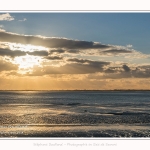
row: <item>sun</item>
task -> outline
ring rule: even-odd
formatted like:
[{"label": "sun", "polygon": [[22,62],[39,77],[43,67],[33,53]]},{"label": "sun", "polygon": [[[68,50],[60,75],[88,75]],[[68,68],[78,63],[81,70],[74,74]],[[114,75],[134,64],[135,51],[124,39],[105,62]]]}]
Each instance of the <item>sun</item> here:
[{"label": "sun", "polygon": [[32,54],[32,52],[37,51],[47,51],[49,50],[45,47],[39,46],[30,45],[30,44],[25,45],[23,44],[12,43],[8,45],[11,50],[13,51],[18,50],[24,52],[25,55],[23,56],[14,56],[16,57],[12,58],[12,62],[18,66],[18,73],[23,74],[30,73],[28,72],[33,72],[34,68],[35,67],[40,66],[40,68],[43,61],[43,56],[39,56]]},{"label": "sun", "polygon": [[[40,56],[36,56],[27,54],[24,56],[19,56],[14,58],[14,63],[18,65],[20,70],[27,70],[31,69],[36,65],[40,65],[41,60],[42,60]],[[36,49],[36,51],[40,50],[38,51],[45,49],[43,50],[48,50],[44,47],[31,45],[30,44],[26,45],[13,43],[8,46],[13,50],[19,49],[20,50],[24,52],[34,52]]]},{"label": "sun", "polygon": [[26,54],[28,55],[24,56],[15,57],[14,62],[15,60],[15,63],[19,65],[19,69],[25,69],[23,70],[31,69],[36,65],[40,65],[40,62],[41,58],[37,56],[33,56]]}]

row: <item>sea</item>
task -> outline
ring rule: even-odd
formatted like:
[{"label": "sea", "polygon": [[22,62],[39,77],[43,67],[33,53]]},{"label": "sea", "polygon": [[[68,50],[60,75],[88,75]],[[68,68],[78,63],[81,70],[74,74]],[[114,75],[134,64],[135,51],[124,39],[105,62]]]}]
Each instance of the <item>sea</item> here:
[{"label": "sea", "polygon": [[91,137],[89,138],[95,137],[100,138],[109,137],[113,138],[114,137],[126,137],[130,138],[137,137],[150,137],[150,91],[83,91],[79,91],[74,91],[0,91],[0,137],[32,137],[51,137],[49,138],[58,137],[73,137]]}]

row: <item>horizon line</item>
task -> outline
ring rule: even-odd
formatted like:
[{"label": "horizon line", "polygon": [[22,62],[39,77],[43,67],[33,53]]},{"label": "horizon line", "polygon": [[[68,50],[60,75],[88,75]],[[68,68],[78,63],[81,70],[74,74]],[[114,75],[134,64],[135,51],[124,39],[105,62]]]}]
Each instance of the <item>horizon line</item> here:
[{"label": "horizon line", "polygon": [[62,90],[64,89],[58,90],[32,90],[28,89],[30,90],[0,90],[1,91],[150,91],[150,89],[114,89],[110,90],[112,89],[108,90],[104,90],[94,89],[96,90],[92,89],[94,90],[86,89],[76,89],[72,90],[66,89]]}]

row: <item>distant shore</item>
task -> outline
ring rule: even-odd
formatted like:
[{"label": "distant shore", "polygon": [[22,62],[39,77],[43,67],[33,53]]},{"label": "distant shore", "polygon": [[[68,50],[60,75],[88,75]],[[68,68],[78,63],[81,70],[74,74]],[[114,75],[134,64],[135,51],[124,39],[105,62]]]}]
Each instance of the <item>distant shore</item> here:
[{"label": "distant shore", "polygon": [[103,92],[107,91],[105,92],[119,91],[150,91],[150,89],[120,89],[106,90],[85,90],[87,89],[82,90],[78,90],[74,89],[76,90],[0,90],[1,91],[105,91]]}]

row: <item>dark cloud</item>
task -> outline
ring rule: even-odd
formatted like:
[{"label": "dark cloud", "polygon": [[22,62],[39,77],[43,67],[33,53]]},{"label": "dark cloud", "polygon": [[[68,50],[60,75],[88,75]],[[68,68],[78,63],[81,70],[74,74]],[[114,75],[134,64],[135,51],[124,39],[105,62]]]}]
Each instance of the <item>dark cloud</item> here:
[{"label": "dark cloud", "polygon": [[[53,50],[50,50],[49,53],[51,54],[56,53],[56,54],[69,53],[77,53],[81,52],[81,49],[57,49]],[[82,52],[83,52],[83,51],[82,50]]]},{"label": "dark cloud", "polygon": [[[128,53],[132,53],[132,51],[125,48],[120,49],[118,46],[109,45],[98,43],[91,41],[85,41],[75,40],[64,38],[60,38],[54,37],[56,38],[50,37],[48,37],[24,35],[16,34],[3,31],[0,31],[0,41],[3,42],[8,42],[24,44],[29,44],[37,46],[43,46],[51,49],[49,51],[50,54],[57,53],[59,54],[64,53],[75,53],[85,52],[82,50],[90,50],[90,49],[94,50],[99,50],[99,53],[102,54],[117,54]],[[93,52],[88,52],[89,55],[96,54]],[[45,55],[43,54],[44,57],[46,54],[46,52],[45,51]],[[39,54],[35,53],[36,54],[38,55]]]},{"label": "dark cloud", "polygon": [[18,50],[14,50],[14,51],[7,49],[0,48],[0,56],[10,56],[11,57],[22,56],[26,55],[26,52]]},{"label": "dark cloud", "polygon": [[50,50],[49,52],[50,54],[55,53],[65,53],[65,50],[61,49],[57,49],[53,50]]},{"label": "dark cloud", "polygon": [[[109,50],[106,50],[98,49],[100,50],[99,53],[100,54],[124,54],[133,53],[131,52],[133,51],[124,49],[120,49],[116,50],[118,49],[112,49],[115,47],[111,46],[110,45]],[[83,52],[82,49],[57,49],[59,50],[55,49],[57,50],[52,50],[50,51],[51,55],[53,53],[59,53],[57,54],[66,53],[76,53]],[[91,55],[95,54],[95,52],[86,52]],[[87,48],[86,50],[88,50]]]},{"label": "dark cloud", "polygon": [[78,63],[83,64],[87,64],[94,67],[95,68],[96,67],[100,67],[105,65],[109,65],[111,63],[107,62],[95,61],[84,59],[70,58],[71,59],[67,59],[67,61]]},{"label": "dark cloud", "polygon": [[[31,74],[27,74],[29,75],[33,75],[37,76],[40,75],[57,74],[85,74],[90,73],[103,72],[103,67],[110,64],[109,62],[92,61],[88,60],[77,60],[76,58],[75,62],[77,63],[70,63],[63,66],[57,67],[50,66],[36,67],[33,68],[33,73]],[[89,62],[87,63],[84,62]]]},{"label": "dark cloud", "polygon": [[123,67],[115,67],[112,69],[113,68],[108,68],[107,71],[103,69],[103,67],[110,64],[109,62],[96,62],[92,61],[87,64],[85,64],[83,60],[83,62],[78,61],[78,63],[67,64],[63,66],[59,67],[56,69],[52,67],[47,67],[43,73],[48,74],[91,74],[91,72],[94,76],[94,73],[98,73],[98,72],[103,73],[105,74],[98,76],[97,74],[96,77],[98,79],[108,79],[106,78],[115,79],[132,78],[150,78],[150,66],[140,66],[136,68],[130,68],[126,65],[124,65],[124,70]]},{"label": "dark cloud", "polygon": [[32,52],[26,52],[27,54],[37,56],[48,56],[48,52],[46,51],[34,51]]},{"label": "dark cloud", "polygon": [[[149,78],[150,76],[150,66],[140,66],[135,68],[135,67],[132,68],[125,64],[119,67],[109,67],[110,63],[111,62],[108,62],[94,61],[85,59],[69,58],[71,59],[67,59],[67,64],[59,67],[50,66],[36,67],[34,68],[32,73],[27,75],[35,75],[35,76],[39,75],[58,74],[84,74],[105,73],[102,75],[100,75],[100,78],[103,79],[111,78],[112,79],[131,78]],[[52,57],[51,59],[53,60],[58,59]],[[107,66],[107,69],[105,69],[105,66]]]},{"label": "dark cloud", "polygon": [[17,70],[18,68],[18,66],[14,64],[10,63],[12,62],[3,61],[5,60],[0,60],[0,72],[3,71]]},{"label": "dark cloud", "polygon": [[148,66],[139,66],[135,68],[137,69],[132,70],[132,77],[137,78],[150,78],[150,65],[146,65]]},{"label": "dark cloud", "polygon": [[105,71],[105,76],[104,74],[103,78],[111,78],[115,79],[126,78],[150,78],[150,67],[149,65],[145,66],[138,66],[135,68],[136,67],[132,68],[127,66],[128,65],[124,65],[121,67],[114,67],[114,69],[111,68],[111,67],[106,70]]},{"label": "dark cloud", "polygon": [[109,53],[114,54],[127,53],[132,53],[132,51],[131,50],[121,49],[116,50],[118,49],[110,49],[112,50],[106,50],[101,52],[104,53]]},{"label": "dark cloud", "polygon": [[115,69],[109,68],[105,70],[105,73],[113,73],[117,72]]},{"label": "dark cloud", "polygon": [[22,35],[10,33],[2,31],[0,33],[0,41],[5,42],[9,42],[25,44],[29,44],[34,45],[47,47],[52,48],[58,48],[73,49],[70,51],[73,51],[75,49],[107,49],[111,47],[112,46],[105,45],[98,43],[91,42],[87,41],[82,41],[74,40],[63,38],[50,38],[52,37],[45,38],[36,36]]},{"label": "dark cloud", "polygon": [[82,50],[76,49],[69,49],[67,50],[66,51],[66,52],[71,53],[78,53]]},{"label": "dark cloud", "polygon": [[66,60],[70,62],[83,63],[85,63],[94,62],[89,60],[83,59],[71,58]]},{"label": "dark cloud", "polygon": [[43,58],[46,58],[44,59],[53,60],[62,60],[63,58],[64,57],[56,56],[48,56]]},{"label": "dark cloud", "polygon": [[130,68],[126,65],[124,65],[122,66],[125,72],[130,72]]},{"label": "dark cloud", "polygon": [[48,56],[48,52],[46,51],[39,51],[27,52],[19,50],[13,50],[0,48],[0,56],[5,56],[14,57],[19,56],[23,56],[27,54],[37,56]]}]

